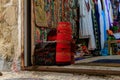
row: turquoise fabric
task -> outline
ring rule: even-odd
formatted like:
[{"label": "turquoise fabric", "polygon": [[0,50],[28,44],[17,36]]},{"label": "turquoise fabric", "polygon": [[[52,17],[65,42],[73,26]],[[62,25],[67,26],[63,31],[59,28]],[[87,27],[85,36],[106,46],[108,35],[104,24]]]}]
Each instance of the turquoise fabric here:
[{"label": "turquoise fabric", "polygon": [[102,16],[104,20],[104,40],[106,41],[107,40],[107,36],[106,27],[106,20],[104,11],[102,11]]}]

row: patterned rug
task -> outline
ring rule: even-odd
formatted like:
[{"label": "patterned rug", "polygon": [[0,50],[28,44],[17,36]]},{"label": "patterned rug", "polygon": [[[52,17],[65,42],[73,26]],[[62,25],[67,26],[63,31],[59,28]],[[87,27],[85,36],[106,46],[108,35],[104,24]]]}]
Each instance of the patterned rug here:
[{"label": "patterned rug", "polygon": [[36,78],[13,78],[11,79],[5,79],[8,80],[44,80],[46,79],[42,79],[38,78],[40,79]]},{"label": "patterned rug", "polygon": [[89,63],[116,63],[120,64],[120,59],[98,59],[100,60],[96,60]]}]

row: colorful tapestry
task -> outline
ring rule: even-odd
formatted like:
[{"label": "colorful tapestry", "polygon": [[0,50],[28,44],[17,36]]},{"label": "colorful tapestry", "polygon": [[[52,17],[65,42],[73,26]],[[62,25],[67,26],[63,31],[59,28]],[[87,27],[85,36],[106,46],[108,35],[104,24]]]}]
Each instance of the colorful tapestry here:
[{"label": "colorful tapestry", "polygon": [[46,14],[47,16],[45,9],[45,5],[44,7],[45,3],[44,0],[34,0],[34,4],[35,2],[34,6],[34,10],[35,16],[34,14],[35,18],[35,24],[38,26],[44,27],[42,26],[46,27],[48,26],[47,23],[47,18]]},{"label": "colorful tapestry", "polygon": [[76,11],[77,7],[77,0],[34,0],[34,9],[35,23],[37,27],[43,27],[56,28],[59,21],[60,22],[62,21],[71,22],[73,30],[73,32],[76,32],[76,29],[77,25],[76,27],[77,9]]},{"label": "colorful tapestry", "polygon": [[39,27],[45,27],[54,28],[58,25],[57,24],[60,20],[60,11],[59,13],[60,9],[60,1],[62,0],[34,0],[34,4],[35,2],[34,6],[35,20],[36,25]]}]

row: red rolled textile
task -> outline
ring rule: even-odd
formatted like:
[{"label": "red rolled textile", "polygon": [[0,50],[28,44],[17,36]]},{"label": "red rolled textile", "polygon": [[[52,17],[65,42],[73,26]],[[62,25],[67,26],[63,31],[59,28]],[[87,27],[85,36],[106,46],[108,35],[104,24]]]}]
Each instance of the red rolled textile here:
[{"label": "red rolled textile", "polygon": [[67,52],[71,52],[70,48],[57,48],[56,51],[59,52],[64,52],[62,51]]},{"label": "red rolled textile", "polygon": [[59,63],[71,62],[71,52],[66,52],[62,51],[64,52],[57,52],[56,55],[56,62]]},{"label": "red rolled textile", "polygon": [[69,22],[59,22],[57,27],[57,31],[66,31],[70,33],[72,33],[71,23]]},{"label": "red rolled textile", "polygon": [[63,34],[65,33],[61,33],[57,34],[57,40],[70,40],[68,41],[72,40],[72,36],[69,34],[65,34],[67,33]]},{"label": "red rolled textile", "polygon": [[56,49],[62,48],[66,48],[71,49],[71,48],[70,44],[58,43],[57,42]]},{"label": "red rolled textile", "polygon": [[71,48],[72,35],[72,31],[71,24],[68,22],[59,22],[57,28],[57,37],[56,38],[57,42],[56,49],[56,63],[66,63],[69,62],[67,63],[71,62],[71,55],[72,57]]}]

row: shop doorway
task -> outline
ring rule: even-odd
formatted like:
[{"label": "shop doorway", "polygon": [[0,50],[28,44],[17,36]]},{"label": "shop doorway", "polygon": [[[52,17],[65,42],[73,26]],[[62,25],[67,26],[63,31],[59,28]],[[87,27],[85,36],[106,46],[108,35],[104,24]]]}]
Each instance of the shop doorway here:
[{"label": "shop doorway", "polygon": [[[76,51],[75,51],[76,53],[73,55],[74,57],[73,63],[68,64],[70,65],[63,64],[61,69],[61,66],[56,65],[56,58],[55,60],[56,51],[56,46],[57,40],[51,41],[47,40],[48,36],[46,35],[52,31],[55,31],[51,33],[53,33],[54,35],[55,32],[56,31],[54,27],[50,26],[50,27],[47,26],[43,27],[39,27],[39,25],[46,25],[44,24],[39,22],[38,16],[42,18],[43,18],[43,22],[46,23],[44,20],[46,17],[44,15],[40,16],[39,15],[35,10],[37,10],[36,6],[37,4],[37,7],[41,7],[41,9],[43,9],[41,4],[43,0],[38,0],[38,3],[35,3],[36,0],[26,0],[25,3],[25,37],[24,60],[24,68],[25,66],[26,70],[31,69],[33,69],[33,68],[29,68],[33,66],[35,71],[36,65],[37,67],[37,69],[47,71],[61,71],[66,69],[66,71],[69,72],[71,71],[67,70],[68,67],[76,67],[76,69],[80,67],[79,66],[83,65],[88,66],[105,66],[109,67],[112,66],[116,67],[120,66],[120,57],[117,53],[117,55],[106,55],[102,54],[104,55],[99,54],[102,52],[98,51],[94,52],[95,51],[91,51],[89,55],[89,53],[87,47],[89,40],[90,37],[88,36],[78,37],[77,34],[79,34],[79,27],[75,28],[78,30],[76,30],[77,32],[73,34],[76,34],[76,38],[80,38],[78,39],[77,40],[77,44],[74,44],[81,48],[82,43],[84,43],[86,48],[86,52],[81,53],[83,54],[77,52],[79,49]],[[109,46],[108,49],[111,50],[112,50],[111,44],[116,43],[118,42],[116,40],[105,43]],[[42,34],[45,36],[41,39],[44,41],[40,42],[38,38],[41,38],[40,34]],[[82,69],[78,70],[78,71],[82,71],[84,73],[88,71],[89,73],[89,70]],[[45,56],[46,57],[50,58],[47,60],[45,60]],[[52,48],[55,48],[55,49],[53,49],[53,52],[50,52],[51,49],[52,51]],[[80,23],[79,22],[77,19],[76,24]],[[44,14],[44,12],[39,12],[42,14]],[[52,23],[52,21],[50,25],[54,25]],[[73,72],[75,71],[77,72],[77,70],[73,70]],[[41,10],[39,8],[37,9]],[[79,12],[76,13],[79,14]],[[50,54],[51,53],[51,55],[47,55]],[[93,72],[95,71],[93,70],[92,70]],[[78,24],[77,26],[79,26]],[[48,29],[48,33],[47,31]],[[39,65],[39,69],[38,67]],[[63,69],[64,67],[65,69]],[[100,72],[102,72],[101,70]],[[42,32],[39,32],[40,31]],[[51,70],[52,69],[54,70]],[[98,71],[99,73],[99,70]]]}]

